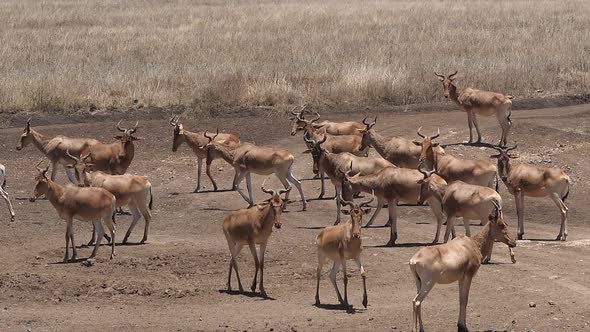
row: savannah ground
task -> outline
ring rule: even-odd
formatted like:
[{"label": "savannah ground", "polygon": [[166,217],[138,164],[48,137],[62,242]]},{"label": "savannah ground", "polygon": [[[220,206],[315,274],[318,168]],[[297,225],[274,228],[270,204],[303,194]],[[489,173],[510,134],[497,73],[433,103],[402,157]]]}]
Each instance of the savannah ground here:
[{"label": "savannah ground", "polygon": [[[237,193],[229,191],[194,193],[196,162],[186,145],[175,153],[171,153],[172,127],[164,120],[142,121],[137,135],[147,135],[147,140],[138,142],[136,156],[129,172],[148,175],[154,186],[155,206],[149,241],[144,245],[117,245],[117,258],[108,260],[108,246],[101,246],[96,264],[90,268],[78,263],[62,264],[65,226],[47,201],[27,202],[34,185],[35,165],[42,157],[32,145],[19,153],[14,148],[22,127],[0,130],[3,158],[8,170],[8,189],[12,196],[17,215],[16,222],[11,223],[2,201],[0,219],[0,325],[4,331],[44,331],[151,330],[170,331],[219,330],[241,331],[380,330],[410,331],[412,318],[411,301],[415,294],[415,286],[407,262],[418,249],[431,241],[435,230],[433,217],[427,207],[403,206],[398,210],[399,246],[392,248],[381,247],[388,239],[389,230],[384,228],[363,229],[363,260],[368,273],[369,309],[362,309],[362,289],[360,276],[350,268],[349,296],[355,313],[347,313],[339,308],[325,269],[321,284],[322,308],[314,307],[316,257],[315,238],[321,228],[334,223],[335,205],[332,200],[311,200],[307,212],[300,212],[300,202],[294,202],[283,216],[283,227],[273,233],[267,250],[264,285],[272,300],[263,300],[255,294],[225,294],[229,252],[220,226],[227,212],[246,206]],[[590,291],[588,287],[590,242],[588,193],[590,105],[514,112],[513,140],[518,142],[521,160],[542,164],[549,162],[565,169],[572,179],[571,193],[567,201],[570,211],[568,242],[554,242],[559,228],[559,211],[549,199],[526,199],[525,240],[519,241],[515,251],[518,262],[511,265],[506,246],[496,244],[491,264],[482,266],[472,285],[467,324],[475,331],[492,330],[581,331],[590,329]],[[246,118],[223,118],[200,121],[183,121],[186,129],[216,128],[230,129],[247,141],[284,147],[296,155],[294,174],[303,181],[304,192],[312,199],[318,196],[319,183],[311,178],[311,157],[303,153],[302,137],[290,137],[287,119],[250,117]],[[468,136],[464,112],[380,113],[376,129],[386,134],[415,137],[416,126],[422,125],[428,133],[441,126],[441,141],[446,144],[461,142]],[[424,303],[423,312],[426,328],[431,331],[450,331],[455,329],[458,312],[458,286],[453,284],[436,286]],[[110,121],[74,124],[55,124],[36,128],[46,134],[68,133],[73,136],[92,136],[110,142],[116,118]],[[487,158],[493,151],[485,148],[454,145],[447,148],[450,152],[468,157]],[[506,219],[514,237],[516,232],[516,216],[513,199],[501,184]],[[233,174],[226,164],[216,160],[213,169],[221,189],[228,188]],[[253,276],[252,257],[245,249],[239,261],[243,283],[247,286]],[[492,141],[498,140],[497,121],[483,118],[480,122],[485,138]],[[78,244],[88,240],[91,228],[77,221],[75,225]],[[117,217],[118,242],[130,223],[130,216]],[[266,196],[258,189],[265,177],[253,176],[256,199],[261,200]],[[141,221],[131,238],[131,243],[140,239],[143,225]],[[363,115],[341,115],[331,117],[338,120],[358,118]],[[383,225],[386,220],[385,209],[374,224]],[[90,248],[81,248],[79,255],[86,258],[90,253]],[[266,186],[278,186],[278,181],[270,177]],[[52,122],[39,114],[38,121]],[[60,171],[59,181],[65,181],[65,175]],[[212,187],[205,179],[206,191]]]}]

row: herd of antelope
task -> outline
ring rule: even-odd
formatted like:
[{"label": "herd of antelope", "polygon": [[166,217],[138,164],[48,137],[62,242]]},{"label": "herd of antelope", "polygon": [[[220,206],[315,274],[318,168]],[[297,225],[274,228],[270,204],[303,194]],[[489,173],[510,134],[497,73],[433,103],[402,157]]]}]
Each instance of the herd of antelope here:
[{"label": "herd of antelope", "polygon": [[[498,153],[490,157],[498,161],[464,159],[447,153],[436,139],[441,135],[424,135],[419,127],[416,140],[399,137],[386,137],[377,132],[377,119],[366,118],[361,122],[320,122],[320,115],[304,105],[291,111],[292,135],[303,132],[303,140],[313,160],[313,171],[321,180],[320,198],[325,196],[325,176],[334,185],[337,210],[335,225],[324,228],[317,236],[317,282],[315,302],[320,305],[319,287],[322,268],[327,258],[333,262],[330,278],[340,304],[348,310],[346,261],[355,260],[363,280],[363,306],[367,307],[366,275],[361,259],[362,246],[361,229],[372,224],[383,207],[388,206],[390,235],[387,246],[395,246],[398,237],[397,220],[398,203],[428,205],[436,219],[436,229],[431,246],[422,247],[411,259],[409,264],[418,292],[413,300],[414,330],[424,331],[421,313],[421,304],[435,284],[459,283],[460,303],[458,331],[466,331],[466,310],[471,282],[481,264],[490,262],[494,241],[502,242],[508,246],[512,263],[517,262],[511,249],[517,245],[509,233],[502,209],[503,203],[498,191],[501,179],[516,202],[519,240],[524,237],[524,197],[550,197],[559,209],[562,223],[556,239],[566,241],[568,208],[564,203],[569,193],[570,179],[560,168],[511,163],[516,146],[508,147],[508,136],[511,125],[511,96],[469,88],[459,89],[453,84],[457,72],[447,76],[435,74],[443,82],[444,96],[453,100],[467,113],[470,132],[469,143],[473,143],[472,126],[476,127],[479,143],[482,139],[476,116],[497,116],[502,130],[499,145],[491,145]],[[29,118],[15,149],[20,150],[32,144],[48,158],[37,164],[36,184],[30,202],[44,195],[66,223],[66,249],[63,262],[77,259],[73,220],[88,221],[94,225],[89,245],[95,245],[90,258],[95,257],[103,237],[111,244],[111,260],[115,255],[115,218],[117,209],[127,206],[134,218],[122,242],[126,243],[138,221],[143,217],[146,225],[141,243],[147,242],[153,201],[151,184],[145,176],[126,174],[134,158],[134,141],[143,139],[134,135],[139,123],[130,128],[123,128],[120,121],[115,128],[121,132],[114,143],[107,144],[91,138],[49,137],[32,128]],[[184,129],[179,116],[172,116],[170,123],[174,129],[172,151],[176,151],[184,141],[195,153],[198,166],[196,192],[200,191],[203,159],[206,163],[206,172],[216,192],[218,187],[210,172],[212,160],[222,159],[233,167],[235,173],[232,187],[248,204],[247,208],[232,212],[224,219],[222,228],[231,254],[227,286],[231,290],[233,270],[237,278],[239,290],[243,291],[236,259],[245,245],[251,250],[256,270],[251,287],[265,297],[264,278],[265,250],[273,228],[281,228],[281,215],[290,201],[289,194],[294,186],[300,195],[303,210],[307,210],[307,201],[300,182],[292,173],[295,157],[284,149],[242,142],[237,135],[215,132],[192,132]],[[267,176],[274,174],[285,188],[276,190],[261,188],[268,198],[255,204],[251,174]],[[0,164],[0,194],[8,204],[11,220],[16,218],[6,190],[6,168]],[[64,185],[55,181],[58,165],[64,165],[70,184]],[[454,220],[462,216],[466,236],[455,236]],[[484,228],[472,236],[468,220],[479,220]],[[335,279],[340,270],[344,276],[344,297],[340,292]],[[376,209],[364,226],[363,215],[371,211],[370,204],[376,200]],[[444,243],[439,245],[441,226],[446,223]],[[368,201],[356,203],[362,192],[371,196]],[[247,195],[239,186],[246,179]],[[376,150],[376,156],[369,156],[369,148]],[[344,222],[341,213],[349,216]],[[51,176],[46,175],[51,165]]]}]

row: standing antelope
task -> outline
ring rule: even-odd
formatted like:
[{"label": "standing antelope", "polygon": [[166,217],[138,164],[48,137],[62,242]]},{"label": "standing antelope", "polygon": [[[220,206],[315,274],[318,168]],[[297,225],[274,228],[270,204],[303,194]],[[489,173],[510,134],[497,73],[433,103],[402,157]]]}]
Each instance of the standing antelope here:
[{"label": "standing antelope", "polygon": [[[207,158],[207,152],[205,147],[209,140],[203,136],[203,132],[191,132],[184,129],[182,124],[179,124],[180,115],[172,117],[170,123],[174,128],[174,133],[172,151],[176,152],[179,146],[184,142],[191,148],[197,157],[197,186],[194,191],[195,193],[199,191],[201,186],[202,161]],[[220,133],[215,139],[218,142],[232,146],[236,146],[240,144],[240,139],[236,135]],[[206,164],[206,173],[213,185],[215,191],[219,190],[218,189],[217,185],[210,172],[210,164]],[[214,156],[213,160],[219,158],[218,156]]]},{"label": "standing antelope", "polygon": [[502,131],[499,146],[506,146],[509,132],[512,125],[511,117],[512,96],[506,95],[499,93],[479,90],[468,87],[459,89],[453,84],[457,71],[453,74],[446,76],[436,73],[435,74],[442,83],[444,91],[444,97],[449,98],[458,104],[462,111],[466,112],[468,117],[468,123],[470,134],[469,143],[473,143],[473,138],[472,129],[474,124],[478,136],[477,143],[481,142],[482,138],[476,116],[476,114],[484,116],[496,116],[500,124]]},{"label": "standing antelope", "polygon": [[316,118],[309,120],[303,119],[303,113],[308,105],[301,106],[301,108],[299,113],[291,111],[293,124],[291,134],[294,137],[298,131],[304,131],[308,128],[312,128],[315,130],[322,130],[326,133],[332,135],[359,135],[359,130],[363,129],[364,125],[355,121],[341,122],[323,121],[320,123],[316,123],[321,117],[316,111]]},{"label": "standing antelope", "polygon": [[[273,226],[280,230],[281,226],[281,216],[284,204],[287,198],[281,199],[280,195],[284,193],[288,195],[291,187],[284,190],[266,190],[263,185],[261,189],[264,192],[271,195],[269,199],[246,209],[242,209],[231,213],[223,220],[223,231],[227,241],[231,256],[227,285],[228,291],[231,291],[231,281],[232,269],[236,269],[235,270],[240,292],[243,292],[243,288],[238,271],[237,259],[244,245],[248,245],[253,256],[256,270],[251,287],[253,293],[256,289],[258,271],[260,271],[260,280],[259,289],[263,297],[268,297],[264,288],[264,270],[265,252],[268,240],[272,232]],[[256,244],[260,244],[260,259],[256,251]]]},{"label": "standing antelope", "polygon": [[36,166],[39,173],[35,178],[36,184],[32,195],[29,200],[33,202],[42,195],[46,196],[56,210],[59,216],[65,220],[67,224],[65,239],[66,239],[66,248],[63,263],[69,262],[69,243],[71,243],[73,253],[72,260],[75,260],[77,256],[77,251],[74,239],[73,220],[76,219],[82,221],[91,221],[98,234],[98,239],[95,244],[94,249],[89,258],[95,257],[101,242],[104,232],[103,226],[101,220],[105,223],[110,232],[111,238],[111,260],[115,255],[115,219],[116,197],[105,189],[91,187],[87,188],[83,188],[70,185],[63,186],[46,177],[49,166],[44,169],[38,168],[42,161]]},{"label": "standing antelope", "polygon": [[473,278],[479,270],[483,258],[490,255],[495,240],[501,241],[511,247],[517,246],[515,242],[510,236],[502,217],[501,208],[496,204],[494,213],[489,216],[489,221],[480,232],[472,237],[460,236],[445,244],[421,248],[410,260],[409,265],[416,284],[417,294],[413,300],[413,332],[424,331],[421,313],[422,302],[436,284],[448,284],[459,281],[460,311],[457,325],[459,331],[468,331],[466,323],[466,311],[471,283]]},{"label": "standing antelope", "polygon": [[[362,139],[361,149],[371,146],[385,159],[397,166],[406,168],[417,169],[420,163],[420,159],[421,149],[414,144],[411,140],[399,137],[385,137],[376,132],[373,128],[376,123],[377,119],[376,116],[372,123],[367,122],[367,118],[363,119],[363,123],[366,127],[360,131],[363,134]],[[444,151],[441,147],[437,146],[436,149],[439,152],[444,153]]]},{"label": "standing antelope", "polygon": [[500,176],[509,191],[515,198],[518,220],[518,230],[517,235],[519,240],[523,238],[524,232],[524,196],[537,197],[541,197],[550,196],[559,209],[561,214],[561,225],[559,233],[556,240],[560,240],[565,241],[567,237],[567,226],[568,208],[564,203],[569,194],[570,177],[561,170],[555,167],[541,167],[525,164],[511,164],[509,160],[519,157],[508,153],[516,148],[517,146],[509,148],[504,147],[498,148],[494,148],[500,153],[490,157],[498,159],[498,167]]},{"label": "standing antelope", "polygon": [[[218,129],[216,134],[211,136],[205,131],[203,135],[208,138],[208,142],[206,146],[207,152],[207,164],[209,165],[215,156],[219,156],[234,167],[236,173],[232,188],[235,190],[252,206],[254,203],[251,184],[251,173],[262,175],[268,175],[275,174],[285,188],[290,188],[289,183],[293,184],[298,190],[302,200],[303,210],[305,211],[307,207],[307,203],[301,185],[300,181],[295,178],[292,173],[292,169],[294,161],[294,156],[286,150],[273,147],[260,147],[250,143],[244,143],[237,145],[229,145],[218,142],[216,138],[219,134]],[[248,197],[243,193],[239,186],[244,178],[246,179]],[[289,192],[287,192],[285,200],[288,200]]]},{"label": "standing antelope", "polygon": [[4,165],[0,163],[0,194],[2,197],[6,202],[8,206],[11,217],[11,221],[15,221],[15,214],[11,203],[10,200],[9,194],[5,191],[6,181],[6,170]]},{"label": "standing antelope", "polygon": [[[91,155],[89,154],[78,158],[72,155],[69,156],[76,162],[74,168],[76,178],[80,186],[93,187],[98,187],[106,189],[116,197],[116,204],[119,208],[123,206],[128,205],[133,216],[132,222],[124,238],[122,243],[126,244],[131,233],[141,216],[143,216],[145,223],[144,235],[140,243],[145,243],[148,238],[148,231],[151,218],[150,210],[152,209],[153,203],[152,186],[147,177],[129,174],[119,175],[110,175],[100,171],[95,171],[93,164],[84,162]],[[94,230],[93,235],[89,245],[94,244]]]},{"label": "standing antelope", "polygon": [[59,163],[66,167],[66,171],[68,178],[71,182],[75,182],[75,179],[66,166],[71,164],[71,159],[65,154],[68,149],[72,155],[79,156],[85,150],[92,146],[100,143],[98,140],[90,138],[72,138],[61,135],[51,137],[44,135],[32,128],[30,124],[31,120],[30,117],[26,123],[24,130],[15,148],[19,151],[31,143],[32,143],[50,160],[52,170],[50,179],[55,180],[57,167]]},{"label": "standing antelope", "polygon": [[[424,179],[420,181],[421,185],[419,203],[434,198],[442,204],[442,209],[446,217],[446,229],[444,238],[444,242],[447,242],[451,233],[453,238],[455,237],[454,220],[455,217],[462,217],[464,223],[466,236],[471,236],[469,224],[469,220],[480,220],[482,226],[485,224],[491,211],[496,207],[502,208],[502,198],[496,191],[490,188],[482,186],[468,184],[461,181],[456,181],[450,184],[440,182],[434,171],[425,172],[421,170],[424,175]],[[442,223],[442,219],[439,219],[435,236],[433,243],[438,243]],[[516,261],[514,254],[509,246],[509,254],[513,263],[517,262]],[[488,263],[491,258],[491,251],[489,256],[484,256],[484,263]]]},{"label": "standing antelope", "polygon": [[497,177],[497,169],[495,165],[487,160],[478,160],[462,159],[458,158],[439,150],[440,144],[432,141],[440,135],[440,129],[438,134],[433,136],[426,136],[420,133],[420,127],[417,132],[419,136],[424,139],[421,141],[414,141],[414,144],[421,147],[420,162],[420,168],[427,170],[432,170],[436,169],[436,173],[450,183],[459,180],[469,184],[484,186],[497,189],[498,184]]},{"label": "standing antelope", "polygon": [[[363,283],[363,298],[362,305],[367,308],[366,274],[361,261],[362,243],[361,234],[362,218],[363,214],[369,213],[371,209],[364,209],[374,200],[373,196],[369,201],[359,204],[349,201],[342,200],[342,205],[350,207],[350,210],[342,210],[344,214],[350,215],[350,219],[346,222],[335,226],[330,226],[323,229],[316,238],[318,249],[318,265],[316,275],[316,286],[315,305],[320,306],[319,288],[320,278],[326,257],[334,262],[330,273],[330,279],[340,303],[348,309],[349,306],[347,292],[348,279],[346,265],[346,260],[353,259],[356,263],[362,277]],[[340,267],[342,267],[344,283],[344,300],[342,297],[336,282],[336,276]]]},{"label": "standing antelope", "polygon": [[[391,247],[394,246],[398,236],[397,231],[397,206],[398,202],[403,202],[412,204],[416,204],[419,200],[421,186],[419,181],[425,177],[417,170],[405,168],[391,167],[384,168],[374,174],[364,175],[357,174],[352,176],[353,165],[351,163],[349,171],[344,173],[342,179],[342,189],[343,197],[350,197],[353,192],[358,192],[373,193],[378,199],[377,208],[365,227],[370,226],[378,215],[385,203],[388,203],[389,214],[388,221],[386,225],[390,227],[390,239],[386,245]],[[425,199],[430,207],[437,220],[438,225],[442,222],[443,215],[440,202],[433,197]],[[447,183],[441,178],[436,176],[432,180],[443,185]]]}]

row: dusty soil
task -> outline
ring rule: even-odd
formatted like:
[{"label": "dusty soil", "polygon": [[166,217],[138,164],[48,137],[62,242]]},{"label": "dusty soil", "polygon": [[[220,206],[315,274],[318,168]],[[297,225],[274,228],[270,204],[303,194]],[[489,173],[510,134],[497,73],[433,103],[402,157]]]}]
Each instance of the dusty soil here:
[{"label": "dusty soil", "polygon": [[[350,268],[349,297],[355,309],[351,314],[336,306],[336,298],[325,270],[321,284],[322,308],[314,307],[316,255],[314,240],[320,229],[334,222],[335,204],[330,200],[311,200],[307,212],[301,212],[300,202],[295,202],[283,216],[283,228],[273,233],[266,254],[265,286],[272,299],[265,300],[254,294],[224,293],[229,253],[221,228],[223,217],[230,211],[244,207],[245,203],[235,191],[192,193],[196,183],[196,162],[187,146],[183,146],[176,154],[171,152],[172,129],[165,120],[142,121],[139,133],[147,138],[137,144],[136,156],[130,172],[149,176],[154,186],[155,206],[149,241],[144,245],[119,245],[117,258],[108,260],[108,247],[102,246],[95,265],[89,267],[76,263],[62,264],[65,226],[47,200],[28,203],[33,187],[34,166],[42,154],[31,145],[18,153],[14,148],[23,127],[0,130],[2,161],[8,169],[8,190],[12,196],[17,215],[16,222],[10,223],[4,203],[0,203],[0,329],[4,331],[63,331],[138,330],[187,331],[200,330],[263,331],[354,330],[411,331],[411,301],[416,291],[407,263],[416,251],[431,240],[435,230],[432,216],[427,207],[404,206],[399,208],[399,247],[383,248],[390,231],[381,227],[363,229],[363,261],[368,274],[369,307],[365,310],[361,304],[362,287],[359,273]],[[587,192],[590,188],[588,154],[590,150],[590,105],[568,107],[514,112],[513,140],[517,142],[522,159],[535,163],[558,165],[569,173],[573,182],[568,202],[570,213],[568,242],[554,242],[559,228],[559,212],[550,199],[526,199],[526,240],[519,241],[516,251],[518,262],[511,265],[505,246],[496,244],[491,265],[482,266],[472,286],[468,312],[468,324],[473,330],[558,331],[590,330],[590,228]],[[301,137],[289,137],[289,125],[285,119],[252,117],[248,118],[222,118],[204,121],[183,121],[186,129],[220,128],[239,134],[243,140],[284,147],[296,156],[295,175],[301,179],[308,198],[317,198],[319,182],[311,179],[311,157],[300,153],[305,149]],[[467,137],[466,115],[459,112],[438,112],[380,113],[377,130],[386,134],[413,138],[418,125],[433,133],[439,125],[443,133],[440,141],[449,144],[460,142]],[[458,286],[454,284],[436,286],[424,303],[423,315],[427,329],[433,331],[454,331],[458,313]],[[108,142],[115,130],[111,121],[91,123],[86,123],[37,127],[42,133],[95,137]],[[448,151],[470,157],[487,158],[492,152],[487,148],[450,145]],[[214,174],[222,189],[229,188],[233,171],[225,164],[216,160]],[[239,263],[244,284],[248,286],[253,274],[252,257],[244,249]],[[515,236],[516,216],[513,200],[502,185],[501,193],[505,201],[506,218]],[[494,119],[479,119],[485,138],[496,143],[500,129]],[[77,241],[81,243],[91,235],[89,225],[78,222],[76,226]],[[129,215],[117,218],[119,240],[131,221]],[[337,120],[362,118],[363,114],[343,115],[332,116]],[[139,241],[143,230],[141,221],[130,241]],[[254,187],[258,188],[265,177],[253,175]],[[382,226],[386,219],[385,209],[375,223]],[[90,255],[90,248],[80,248],[79,256]],[[273,178],[267,181],[267,186],[278,186],[278,181]],[[265,195],[257,190],[254,195],[261,201]],[[66,181],[60,170],[59,181]],[[206,191],[212,187],[205,179]]]}]

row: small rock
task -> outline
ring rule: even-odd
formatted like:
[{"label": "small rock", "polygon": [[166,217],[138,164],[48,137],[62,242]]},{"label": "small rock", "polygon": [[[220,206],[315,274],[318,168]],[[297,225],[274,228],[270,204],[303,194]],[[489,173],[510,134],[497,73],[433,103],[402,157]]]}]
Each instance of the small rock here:
[{"label": "small rock", "polygon": [[199,317],[199,321],[203,321],[203,318],[201,317]]},{"label": "small rock", "polygon": [[88,259],[86,260],[81,262],[82,265],[87,267],[91,267],[91,266],[95,265],[96,261],[95,259]]},{"label": "small rock", "polygon": [[532,302],[530,302],[529,305],[529,307],[533,308],[536,307],[536,303]]},{"label": "small rock", "polygon": [[42,257],[37,255],[36,257],[35,255],[35,259],[37,260],[40,260],[44,258]]},{"label": "small rock", "polygon": [[308,318],[307,321],[312,321],[312,318]]},{"label": "small rock", "polygon": [[366,320],[370,321],[373,321],[374,319],[375,318],[371,317]]},{"label": "small rock", "polygon": [[552,306],[556,304],[554,301],[550,300],[549,299],[548,304]]}]

